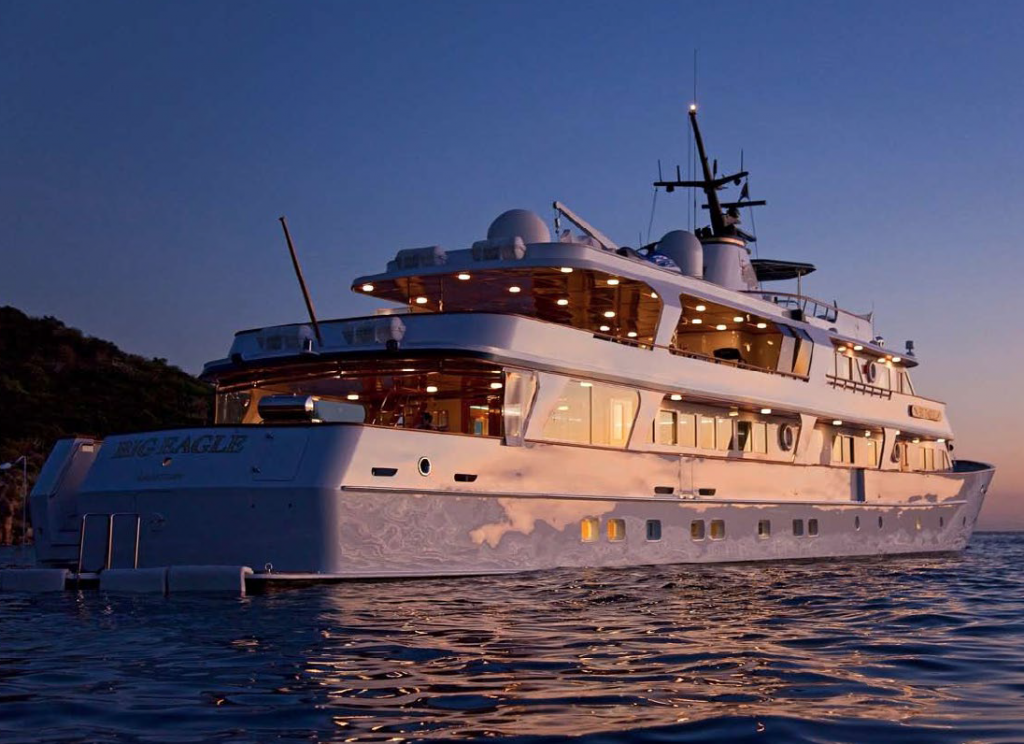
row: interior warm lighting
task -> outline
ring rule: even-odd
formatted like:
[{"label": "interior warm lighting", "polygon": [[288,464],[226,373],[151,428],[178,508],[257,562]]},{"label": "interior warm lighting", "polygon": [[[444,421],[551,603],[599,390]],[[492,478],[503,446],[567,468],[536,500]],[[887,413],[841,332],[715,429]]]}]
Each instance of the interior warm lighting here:
[{"label": "interior warm lighting", "polygon": [[607,332],[611,330],[609,326],[605,325],[600,325],[599,330],[603,332]]},{"label": "interior warm lighting", "polygon": [[509,292],[514,294],[517,293],[521,292],[521,288],[518,286],[512,285],[514,286],[509,287]]},{"label": "interior warm lighting", "polygon": [[413,368],[403,368],[399,371],[409,373],[417,371]]},{"label": "interior warm lighting", "polygon": [[500,382],[493,382],[491,383],[490,384],[490,388],[496,390],[501,389],[504,385]]},{"label": "interior warm lighting", "polygon": [[560,306],[566,306],[569,304],[569,300],[564,298],[557,300],[557,304]]},{"label": "interior warm lighting", "polygon": [[734,316],[733,318],[734,322],[738,323],[742,323],[745,319],[744,316]]},{"label": "interior warm lighting", "polygon": [[716,330],[722,331],[727,330],[727,326],[724,324],[719,324],[717,325],[716,326]]},{"label": "interior warm lighting", "polygon": [[858,352],[863,350],[863,346],[858,344],[853,346],[853,351]]},{"label": "interior warm lighting", "polygon": [[573,272],[573,269],[569,267],[561,267],[560,270],[563,273],[568,274]]},{"label": "interior warm lighting", "polygon": [[461,273],[457,275],[457,279],[464,281],[471,279],[471,275],[467,273]]},{"label": "interior warm lighting", "polygon": [[832,425],[835,426],[841,426],[843,425],[843,421],[839,419],[836,419],[832,421]]},{"label": "interior warm lighting", "polygon": [[557,407],[558,412],[559,411],[567,411],[571,408],[567,405],[561,405]]},{"label": "interior warm lighting", "polygon": [[614,318],[615,316],[616,315],[614,311],[606,311],[602,314],[607,318]]},{"label": "interior warm lighting", "polygon": [[896,356],[898,357],[893,357],[892,360],[893,363],[899,363],[902,361],[901,357],[900,357]]},{"label": "interior warm lighting", "polygon": [[583,381],[579,383],[581,387],[585,387],[587,388],[592,387],[592,383],[587,381]]},{"label": "interior warm lighting", "polygon": [[681,401],[683,396],[680,394],[672,394],[669,398],[673,401]]},{"label": "interior warm lighting", "polygon": [[695,308],[697,312],[702,312],[706,311],[706,306],[702,304],[698,304]]},{"label": "interior warm lighting", "polygon": [[428,302],[428,298],[424,296],[421,296],[416,298],[415,302],[418,304],[425,304]]},{"label": "interior warm lighting", "polygon": [[759,329],[766,329],[768,324],[764,322],[760,322],[755,325]]},{"label": "interior warm lighting", "polygon": [[840,353],[844,353],[847,351],[847,347],[845,345],[838,347],[839,354]]},{"label": "interior warm lighting", "polygon": [[632,338],[636,338],[638,334],[637,333],[636,331],[630,331],[627,333],[627,337]]},{"label": "interior warm lighting", "polygon": [[731,417],[738,417],[739,413],[738,409],[734,409],[736,408],[730,410],[728,415]]},{"label": "interior warm lighting", "polygon": [[771,408],[767,407],[760,409],[760,413],[765,415],[769,415],[773,412]]},{"label": "interior warm lighting", "polygon": [[607,284],[610,286],[616,286],[620,283],[620,279],[612,278],[607,280]]},{"label": "interior warm lighting", "polygon": [[429,393],[436,393],[438,390],[437,386],[429,385],[426,388],[426,392]]},{"label": "interior warm lighting", "polygon": [[351,401],[355,401],[359,399],[359,395],[354,393],[346,395],[347,399]]},{"label": "interior warm lighting", "polygon": [[374,291],[374,285],[369,283],[367,283],[362,285],[361,289],[365,292],[370,292]]},{"label": "interior warm lighting", "polygon": [[698,318],[691,319],[691,324],[699,325],[703,323],[702,319]]}]

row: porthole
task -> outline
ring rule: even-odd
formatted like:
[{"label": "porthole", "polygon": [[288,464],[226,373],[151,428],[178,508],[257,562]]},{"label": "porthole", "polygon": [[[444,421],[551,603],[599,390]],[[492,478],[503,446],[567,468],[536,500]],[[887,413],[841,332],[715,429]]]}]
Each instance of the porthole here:
[{"label": "porthole", "polygon": [[944,526],[944,517],[940,516],[939,520],[939,524],[940,528],[943,528]]},{"label": "porthole", "polygon": [[646,537],[648,541],[661,541],[662,531],[661,521],[656,519],[646,520]]},{"label": "porthole", "polygon": [[712,540],[720,540],[725,538],[725,525],[724,520],[712,520],[710,524],[710,536]]},{"label": "porthole", "polygon": [[902,445],[900,442],[896,442],[893,447],[891,454],[891,463],[900,463],[901,459],[901,449]]},{"label": "porthole", "polygon": [[803,536],[804,532],[804,523],[802,519],[794,519],[792,522],[793,535],[798,537]]},{"label": "porthole", "polygon": [[691,540],[700,541],[705,538],[705,522],[702,520],[695,520],[691,522]]},{"label": "porthole", "polygon": [[807,524],[808,530],[808,534],[811,536],[817,536],[819,532],[818,519],[809,519]]},{"label": "porthole", "polygon": [[626,528],[624,519],[618,518],[607,519],[606,527],[608,540],[614,542],[625,540],[625,532]]},{"label": "porthole", "polygon": [[421,457],[418,462],[417,467],[418,471],[421,476],[428,476],[431,471],[431,463],[428,457]]},{"label": "porthole", "polygon": [[594,542],[598,539],[599,529],[599,520],[596,518],[584,518],[581,522],[581,542]]},{"label": "porthole", "polygon": [[759,520],[758,525],[758,530],[757,534],[760,539],[766,539],[770,537],[771,533],[771,524],[770,520]]},{"label": "porthole", "polygon": [[881,529],[883,528],[883,517],[879,515],[878,520],[878,528]]},{"label": "porthole", "polygon": [[861,526],[860,522],[860,518],[859,516],[855,516],[854,524],[855,528],[855,530],[860,530]]},{"label": "porthole", "polygon": [[778,434],[778,441],[780,449],[784,451],[789,451],[793,448],[795,441],[794,427],[789,424],[784,424],[780,426]]}]

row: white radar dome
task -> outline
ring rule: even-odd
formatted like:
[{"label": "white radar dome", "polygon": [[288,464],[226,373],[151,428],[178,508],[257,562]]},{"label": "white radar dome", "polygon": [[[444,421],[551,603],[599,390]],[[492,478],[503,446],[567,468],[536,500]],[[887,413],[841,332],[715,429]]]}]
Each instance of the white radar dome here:
[{"label": "white radar dome", "polygon": [[542,219],[532,211],[521,209],[513,209],[500,214],[491,224],[487,233],[487,240],[513,240],[519,236],[525,244],[551,242],[550,231]]},{"label": "white radar dome", "polygon": [[684,275],[695,277],[703,277],[704,252],[702,244],[694,234],[683,230],[675,230],[664,235],[657,245],[655,253],[672,259]]}]

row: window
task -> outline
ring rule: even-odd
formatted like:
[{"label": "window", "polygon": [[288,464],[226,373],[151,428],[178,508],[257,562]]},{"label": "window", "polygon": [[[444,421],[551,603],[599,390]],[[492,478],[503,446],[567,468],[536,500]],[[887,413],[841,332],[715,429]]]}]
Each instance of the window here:
[{"label": "window", "polygon": [[878,518],[878,528],[881,529],[883,528],[883,524],[884,524],[882,515],[881,517],[880,515]]},{"label": "window", "polygon": [[536,389],[536,376],[534,372],[514,371],[506,371],[505,376],[505,397],[503,414],[506,441],[511,444],[522,444],[524,432],[524,426]]},{"label": "window", "polygon": [[765,519],[758,522],[758,530],[757,534],[760,539],[766,539],[770,537],[771,533],[771,521]]},{"label": "window", "polygon": [[919,517],[915,517],[915,530],[917,531],[921,531],[922,527],[922,525],[920,517],[918,516]]},{"label": "window", "polygon": [[674,445],[678,443],[678,416],[677,412],[663,409],[659,411],[655,424],[655,442],[659,444]]},{"label": "window", "polygon": [[581,542],[594,542],[598,539],[599,531],[599,520],[596,518],[586,518],[581,521]]},{"label": "window", "polygon": [[852,436],[841,434],[836,434],[833,441],[832,462],[842,464],[852,464],[854,461],[854,440]]},{"label": "window", "polygon": [[715,449],[719,451],[727,451],[734,448],[733,443],[733,418],[716,418],[716,445]]},{"label": "window", "polygon": [[871,438],[866,440],[867,464],[869,467],[876,468],[879,466],[880,448],[878,440]]},{"label": "window", "polygon": [[607,519],[607,536],[609,541],[615,542],[625,540],[626,535],[625,520],[617,518]]},{"label": "window", "polygon": [[860,522],[860,518],[859,516],[855,516],[854,527],[855,525],[855,530],[859,531],[861,526]]},{"label": "window", "polygon": [[939,518],[939,524],[940,528],[943,528],[944,526],[944,518],[945,517],[941,516]]},{"label": "window", "polygon": [[678,413],[679,429],[679,444],[685,447],[697,447],[697,436],[696,429],[698,416],[686,413]]},{"label": "window", "polygon": [[793,519],[792,524],[793,536],[803,536],[804,532],[804,524],[802,519]]},{"label": "window", "polygon": [[922,470],[927,471],[931,471],[935,470],[935,450],[929,446],[924,446],[920,448],[922,456]]},{"label": "window", "polygon": [[661,520],[652,519],[646,521],[646,537],[648,541],[657,541],[661,540],[662,533]]},{"label": "window", "polygon": [[700,416],[699,419],[698,446],[700,449],[711,450],[715,449],[715,419],[707,416]]},{"label": "window", "polygon": [[836,377],[849,380],[853,378],[853,361],[851,357],[837,351],[835,357]]},{"label": "window", "polygon": [[712,540],[720,540],[725,538],[725,525],[724,520],[712,520],[710,524],[710,536]]},{"label": "window", "polygon": [[819,531],[818,526],[818,520],[814,518],[808,520],[807,526],[808,530],[808,534],[811,536],[817,536]]},{"label": "window", "polygon": [[695,520],[691,522],[691,540],[700,541],[705,539],[705,524],[704,520]]},{"label": "window", "polygon": [[754,422],[752,427],[753,439],[753,451],[757,453],[767,454],[768,450],[768,424],[765,422]]},{"label": "window", "polygon": [[752,451],[753,447],[752,422],[748,421],[736,421],[736,449],[747,452]]},{"label": "window", "polygon": [[568,380],[562,393],[544,426],[543,435],[546,439],[579,443],[603,445],[624,448],[628,442],[640,396],[637,391],[617,386],[578,380]]}]

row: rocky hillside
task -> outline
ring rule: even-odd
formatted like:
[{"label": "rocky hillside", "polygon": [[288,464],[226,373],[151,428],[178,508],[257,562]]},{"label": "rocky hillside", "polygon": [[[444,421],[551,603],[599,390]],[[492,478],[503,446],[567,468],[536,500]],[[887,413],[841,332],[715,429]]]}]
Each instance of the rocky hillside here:
[{"label": "rocky hillside", "polygon": [[[162,359],[148,359],[123,352],[113,343],[88,336],[52,317],[33,318],[12,307],[0,307],[0,464],[27,454],[29,466],[29,488],[56,439],[76,434],[87,434],[101,437],[111,433],[205,423],[209,417],[210,388]],[[21,467],[0,473],[0,544],[21,538]]]}]

